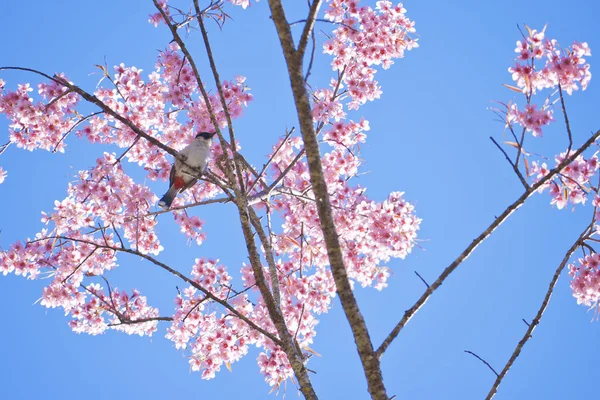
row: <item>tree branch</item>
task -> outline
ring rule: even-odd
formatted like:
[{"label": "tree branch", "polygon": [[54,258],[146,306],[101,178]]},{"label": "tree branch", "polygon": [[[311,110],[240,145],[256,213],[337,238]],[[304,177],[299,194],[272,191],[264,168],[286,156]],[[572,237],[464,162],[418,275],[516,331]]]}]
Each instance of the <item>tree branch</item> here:
[{"label": "tree branch", "polygon": [[303,58],[309,38],[314,28],[315,23],[318,12],[321,5],[321,0],[313,0],[309,12],[308,16],[301,35],[297,50],[298,56],[299,58]]},{"label": "tree branch", "polygon": [[208,37],[208,34],[205,28],[201,10],[198,3],[198,0],[193,0],[194,6],[196,10],[196,16],[202,35],[214,80],[217,88],[227,122],[230,139],[230,144],[233,157],[233,162],[238,178],[241,193],[244,192],[244,183],[240,165],[238,159],[239,159],[237,149],[234,130],[232,120],[224,94],[222,86]]},{"label": "tree branch", "polygon": [[44,239],[53,239],[53,238],[85,243],[101,248],[105,248],[124,253],[132,254],[147,260],[165,270],[178,277],[195,288],[201,291],[213,301],[223,306],[237,317],[245,322],[251,327],[273,341],[275,343],[280,346],[282,345],[281,340],[257,325],[252,321],[238,311],[226,301],[222,300],[198,283],[177,271],[160,261],[152,257],[133,249],[113,247],[108,245],[103,245],[89,240],[60,236],[51,236]]},{"label": "tree branch", "polygon": [[[314,128],[311,108],[303,74],[303,57],[295,48],[290,26],[288,22],[282,5],[281,0],[269,0],[272,17],[279,36],[287,67],[308,162],[311,182],[315,196],[319,220],[324,237],[329,260],[337,291],[345,314],[351,328],[367,381],[369,393],[374,400],[388,400],[378,359],[375,355],[368,330],[353,293],[344,264],[341,248],[333,219],[332,209],[323,172],[319,147]],[[317,6],[313,3],[315,10],[315,15]]]},{"label": "tree branch", "polygon": [[510,358],[500,373],[497,377],[488,394],[486,400],[492,399],[495,395],[503,379],[516,360],[527,341],[532,337],[532,334],[536,327],[540,322],[543,315],[549,303],[553,291],[560,275],[567,264],[571,256],[582,243],[585,237],[593,226],[594,222],[592,222],[580,235],[567,252],[556,270],[547,290],[545,296],[535,317],[532,321],[521,340],[519,341]]},{"label": "tree branch", "polygon": [[508,155],[505,151],[497,142],[491,135],[490,138],[497,148],[502,152],[506,159],[510,164],[512,168],[518,177],[520,181],[526,190],[530,187],[527,183],[527,182],[516,165],[514,164]]},{"label": "tree branch", "polygon": [[568,135],[569,144],[567,152],[567,154],[569,153],[572,147],[573,143],[572,138],[572,134],[568,117],[565,104],[561,84],[560,86],[560,82],[558,85],[560,101],[561,101],[562,110]]},{"label": "tree branch", "polygon": [[411,319],[457,267],[491,234],[515,211],[523,205],[527,199],[547,182],[553,178],[558,174],[577,157],[592,145],[600,136],[600,130],[594,134],[576,151],[564,160],[539,181],[531,186],[516,200],[510,205],[476,238],[467,247],[439,276],[415,303],[412,307],[406,310],[402,318],[384,340],[377,351],[377,356],[381,357],[386,350],[399,333]]}]

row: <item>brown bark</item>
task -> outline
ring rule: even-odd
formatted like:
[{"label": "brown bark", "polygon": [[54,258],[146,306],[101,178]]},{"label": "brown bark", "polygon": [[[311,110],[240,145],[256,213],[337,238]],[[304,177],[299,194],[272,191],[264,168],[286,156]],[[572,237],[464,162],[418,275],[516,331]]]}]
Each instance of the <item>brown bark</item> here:
[{"label": "brown bark", "polygon": [[[388,400],[378,358],[376,357],[366,324],[353,293],[345,267],[341,248],[333,219],[332,210],[323,173],[319,148],[314,128],[311,109],[303,75],[303,51],[297,51],[294,43],[289,24],[280,0],[269,0],[272,17],[276,27],[284,53],[300,126],[301,133],[303,138],[310,172],[310,178],[314,193],[321,227],[324,237],[330,264],[336,286],[336,290],[351,328],[357,348],[367,380],[369,393],[373,399]],[[320,0],[314,0],[307,23],[311,27],[318,11]],[[304,30],[300,43],[305,46],[305,37],[310,33],[310,29]]]}]

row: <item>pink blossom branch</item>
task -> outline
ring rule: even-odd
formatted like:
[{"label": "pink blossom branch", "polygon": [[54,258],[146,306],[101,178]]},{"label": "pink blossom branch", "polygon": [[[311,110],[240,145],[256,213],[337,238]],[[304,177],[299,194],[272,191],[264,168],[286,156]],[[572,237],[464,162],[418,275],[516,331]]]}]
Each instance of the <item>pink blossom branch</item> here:
[{"label": "pink blossom branch", "polygon": [[113,110],[95,96],[89,93],[61,77],[56,75],[53,77],[40,71],[28,68],[18,67],[0,67],[0,70],[16,70],[30,72],[44,77],[65,87],[71,91],[77,93],[86,101],[99,107],[105,113],[116,119],[131,129],[136,134],[142,137],[151,143],[183,162],[186,162],[178,152],[146,133],[129,120]]},{"label": "pink blossom branch", "polygon": [[546,183],[552,179],[586,150],[600,137],[600,130],[594,134],[576,151],[566,158],[546,175],[536,183],[531,186],[516,200],[510,205],[476,238],[469,245],[439,276],[422,295],[410,309],[406,310],[402,318],[384,340],[377,350],[377,357],[381,357],[386,350],[400,332],[431,296],[460,264],[469,257],[472,252],[504,222],[510,215],[524,204],[526,200]]},{"label": "pink blossom branch", "polygon": [[109,299],[112,300],[110,304],[103,298],[94,291],[89,289],[86,285],[80,284],[83,289],[97,298],[109,308],[107,311],[117,317],[119,323],[108,324],[109,327],[117,326],[122,325],[131,325],[148,322],[155,321],[173,321],[173,318],[169,317],[153,317],[143,318],[132,320],[124,315],[119,311],[114,303],[112,292],[109,282],[102,276],[107,285],[109,292]]},{"label": "pink blossom branch", "polygon": [[305,148],[302,148],[299,152],[286,168],[279,175],[275,180],[276,181],[272,182],[268,189],[273,190],[297,163],[303,156],[305,152]]},{"label": "pink blossom branch", "polygon": [[211,69],[226,119],[228,127],[231,150],[233,154],[233,162],[238,178],[241,193],[245,191],[243,177],[238,159],[239,159],[236,146],[235,134],[232,120],[224,94],[219,74],[214,59],[207,32],[205,28],[202,14],[197,0],[193,0],[194,6],[196,11],[196,15],[202,35]]},{"label": "pink blossom branch", "polygon": [[562,272],[572,255],[580,245],[582,245],[585,238],[590,232],[594,224],[593,220],[580,235],[567,252],[555,272],[550,283],[547,291],[535,317],[532,321],[521,340],[519,341],[507,363],[497,377],[488,394],[485,400],[491,400],[495,395],[499,386],[509,370],[512,366],[520,354],[524,346],[531,337],[536,327],[540,322],[543,315],[549,303],[552,294],[558,280]]},{"label": "pink blossom branch", "polygon": [[[238,213],[245,242],[254,276],[259,290],[264,300],[270,317],[281,339],[276,342],[285,352],[297,378],[302,392],[307,399],[318,399],[305,367],[301,354],[299,354],[279,308],[275,303],[273,296],[267,285],[259,255],[254,238],[254,233],[250,224],[249,217],[248,203],[241,186],[238,186],[230,162],[224,162],[225,173],[231,185],[235,195],[233,199],[238,209]],[[153,0],[155,6],[161,14],[165,22],[169,28],[175,41],[177,42],[192,68],[212,122],[223,149],[227,148],[226,142],[219,128],[210,100],[202,82],[197,68],[193,59],[175,27],[157,1]],[[235,151],[235,143],[231,143],[232,151]],[[236,168],[240,179],[242,178],[240,170]],[[254,169],[250,168],[256,176]]]},{"label": "pink blossom branch", "polygon": [[256,185],[276,156],[280,150],[285,144],[289,138],[295,130],[294,126],[290,131],[286,132],[286,134],[284,138],[280,144],[273,153],[272,155],[263,166],[261,170],[258,174],[258,176],[253,183],[245,193],[250,194]]},{"label": "pink blossom branch", "polygon": [[[156,0],[153,0],[156,9],[160,12],[172,35],[174,40],[179,46],[184,56],[189,62],[206,107],[212,123],[221,145],[224,150],[229,147],[235,152],[235,143],[229,144],[224,138],[222,134],[207,92],[202,82],[200,74],[194,59],[188,49],[185,43],[177,31],[177,26],[173,24],[165,12],[160,6]],[[241,154],[237,153],[237,159],[241,161],[250,172],[256,177],[257,173],[254,169]],[[225,173],[228,179],[233,184],[233,171],[229,163],[225,163]],[[206,8],[212,8],[219,4],[213,4]],[[224,109],[228,114],[228,109],[225,103]]]},{"label": "pink blossom branch", "polygon": [[295,47],[291,29],[286,17],[281,0],[268,0],[273,21],[277,30],[287,66],[301,131],[306,150],[311,182],[315,196],[319,220],[324,237],[329,260],[338,295],[343,309],[352,331],[365,375],[367,380],[369,393],[374,400],[389,400],[384,384],[378,357],[376,357],[366,324],[353,293],[345,267],[339,239],[333,219],[332,209],[323,172],[319,147],[313,123],[312,112],[303,74],[303,60]]},{"label": "pink blossom branch", "polygon": [[257,325],[252,321],[238,311],[226,301],[222,300],[214,295],[214,294],[195,281],[156,259],[133,249],[114,247],[107,245],[109,244],[103,245],[89,240],[60,236],[50,236],[43,239],[60,239],[89,244],[101,248],[105,248],[124,253],[132,254],[147,260],[165,270],[178,277],[195,288],[201,291],[213,301],[221,305],[231,312],[234,315],[245,322],[251,327],[273,341],[276,345],[282,346],[281,340]]},{"label": "pink blossom branch", "polygon": [[250,264],[252,268],[256,283],[267,307],[268,313],[276,328],[281,338],[281,346],[285,353],[294,371],[304,397],[309,400],[318,399],[308,375],[308,370],[304,365],[304,361],[289,331],[279,308],[275,302],[275,300],[266,283],[266,279],[262,267],[254,238],[254,234],[249,222],[251,208],[244,207],[243,200],[238,198],[238,211],[244,237],[249,254]]},{"label": "pink blossom branch", "polygon": [[[174,40],[179,46],[182,52],[189,62],[196,80],[198,88],[200,91],[212,123],[221,145],[224,151],[228,146],[222,134],[211,103],[208,94],[205,89],[198,69],[194,59],[191,55],[185,43],[177,31],[177,26],[173,24],[171,20],[157,0],[153,0],[155,7],[159,12],[171,32]],[[230,163],[225,163],[225,173],[232,186],[235,181]]]},{"label": "pink blossom branch", "polygon": [[260,219],[253,208],[249,206],[248,210],[250,215],[250,220],[259,237],[259,239],[264,249],[264,252],[268,267],[271,280],[271,290],[273,294],[274,302],[278,309],[281,309],[281,298],[278,275],[271,242],[267,236],[265,231],[260,222]]},{"label": "pink blossom branch", "polygon": [[126,319],[121,320],[121,317],[119,323],[109,324],[107,325],[110,327],[122,325],[131,325],[141,323],[156,321],[173,321],[173,317],[151,317],[147,318],[143,318],[134,320]]},{"label": "pink blossom branch", "polygon": [[103,111],[99,111],[101,112],[96,112],[88,115],[84,117],[79,120],[65,133],[63,135],[59,141],[56,144],[53,150],[52,149],[52,153],[55,153],[60,143],[64,141],[69,135],[73,130],[75,128],[82,123],[92,117],[103,113]]}]

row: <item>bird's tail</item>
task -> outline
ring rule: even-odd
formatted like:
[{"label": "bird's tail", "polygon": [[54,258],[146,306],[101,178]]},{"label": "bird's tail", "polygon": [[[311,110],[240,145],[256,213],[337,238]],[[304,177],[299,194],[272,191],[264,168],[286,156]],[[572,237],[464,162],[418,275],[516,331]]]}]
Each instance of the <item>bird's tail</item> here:
[{"label": "bird's tail", "polygon": [[159,201],[158,206],[167,211],[170,207],[177,194],[178,190],[175,186],[176,185],[172,185]]}]

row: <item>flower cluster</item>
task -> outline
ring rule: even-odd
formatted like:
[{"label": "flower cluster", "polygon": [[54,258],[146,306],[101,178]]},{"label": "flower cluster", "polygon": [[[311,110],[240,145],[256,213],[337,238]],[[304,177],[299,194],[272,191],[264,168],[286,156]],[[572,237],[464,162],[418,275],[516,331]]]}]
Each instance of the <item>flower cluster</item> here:
[{"label": "flower cluster", "polygon": [[361,6],[359,0],[331,0],[325,14],[326,18],[340,26],[332,32],[332,37],[324,45],[324,53],[333,55],[332,68],[339,73],[339,81],[332,86],[340,88],[342,83],[351,99],[347,106],[351,109],[356,109],[365,103],[379,98],[381,94],[381,89],[374,77],[377,70],[373,67],[381,65],[385,70],[394,63],[393,59],[403,58],[405,51],[418,47],[417,40],[408,35],[415,32],[414,22],[405,16],[406,11],[401,4],[394,5],[389,1],[377,1],[375,10],[368,6]]},{"label": "flower cluster", "polygon": [[553,119],[553,110],[549,108],[548,104],[544,104],[543,109],[538,110],[536,105],[526,105],[524,111],[519,110],[517,106],[514,103],[509,106],[506,117],[507,124],[517,123],[526,129],[526,131],[532,132],[533,136],[542,136],[542,128],[550,123]]},{"label": "flower cluster", "polygon": [[[131,296],[115,287],[107,296],[99,284],[91,284],[84,289],[89,293],[87,301],[83,300],[70,311],[73,318],[69,324],[74,331],[79,333],[102,334],[108,327],[131,335],[136,334],[140,336],[150,336],[156,331],[158,310],[148,305],[145,296],[141,296],[138,290],[133,289]],[[42,304],[47,300],[43,297]],[[107,322],[106,316],[110,317]]]},{"label": "flower cluster", "polygon": [[[533,94],[545,88],[554,88],[560,85],[569,95],[580,87],[585,90],[591,78],[590,67],[583,56],[590,56],[591,52],[587,43],[574,42],[571,48],[563,50],[555,39],[545,39],[545,29],[540,32],[536,30],[528,30],[529,36],[522,41],[517,41],[515,52],[519,54],[515,65],[509,68],[514,82],[527,94]],[[535,63],[545,59],[544,67],[539,68]]]},{"label": "flower cluster", "polygon": [[600,299],[600,256],[597,252],[578,259],[577,263],[569,264],[569,274],[572,278],[571,287],[573,295],[577,300],[577,304],[583,304],[589,307],[597,306]]},{"label": "flower cluster", "polygon": [[[542,185],[539,190],[540,192],[547,188],[552,198],[551,204],[556,205],[557,209],[562,209],[570,203],[573,205],[580,204],[584,204],[587,200],[588,194],[592,191],[591,188],[596,183],[591,181],[600,168],[600,165],[597,154],[586,159],[584,156],[580,155],[571,163],[563,168],[562,172],[555,178]],[[537,182],[549,173],[547,164],[533,161],[529,173]],[[568,157],[568,153],[564,152],[554,158],[557,166],[561,163]]]},{"label": "flower cluster", "polygon": [[[10,121],[9,129],[11,142],[22,148],[29,150],[40,149],[56,152],[64,152],[65,144],[63,139],[66,132],[70,131],[75,126],[76,116],[75,109],[78,103],[78,96],[55,81],[49,83],[38,84],[38,94],[44,101],[34,101],[30,94],[33,90],[29,84],[18,85],[17,91],[8,91],[0,96],[0,113],[6,114]],[[62,74],[61,78],[66,79]]]},{"label": "flower cluster", "polygon": [[[111,286],[107,278],[116,266],[118,252],[129,252],[151,260],[163,250],[156,228],[164,213],[154,211],[158,199],[146,185],[136,182],[128,168],[139,168],[150,181],[168,180],[171,160],[167,153],[136,134],[130,125],[101,111],[83,116],[76,110],[82,98],[54,82],[38,85],[38,99],[33,98],[28,84],[0,94],[0,111],[11,120],[11,141],[21,148],[64,151],[70,131],[89,143],[115,146],[121,151],[104,153],[90,169],[79,171],[74,181],[69,184],[66,198],[55,202],[54,210],[41,216],[46,228],[25,244],[17,243],[0,254],[0,271],[29,277],[50,276],[53,280],[44,290],[41,303],[47,307],[62,307],[71,317],[72,330],[97,335],[111,328],[131,334],[152,335],[161,316],[137,290],[126,292]],[[393,258],[404,258],[412,251],[420,221],[401,192],[394,192],[381,202],[367,198],[365,189],[348,181],[360,171],[359,147],[366,140],[370,125],[364,118],[347,119],[347,111],[380,97],[381,89],[374,77],[378,67],[388,68],[417,44],[413,24],[402,5],[380,0],[375,8],[360,6],[357,0],[330,0],[325,16],[337,25],[323,51],[333,56],[333,69],[338,72],[328,88],[315,88],[312,112],[318,134],[328,148],[321,157],[348,274],[353,283],[383,289],[390,275],[387,263]],[[302,139],[292,136],[275,144],[269,166],[249,196],[256,195],[256,211],[269,207],[283,224],[271,234],[280,289],[280,306],[285,323],[302,351],[311,352],[319,315],[329,311],[336,292],[311,186],[308,165],[302,154]],[[240,268],[244,289],[237,292],[227,269],[213,260],[197,259],[186,282],[190,284],[175,298],[175,310],[165,336],[189,355],[190,368],[208,379],[246,355],[251,344],[260,348],[257,363],[268,384],[276,387],[294,374],[285,353],[269,337],[252,328],[252,323],[275,336],[276,329],[257,287],[252,267],[245,264]],[[178,45],[173,42],[159,54],[155,68],[146,77],[139,68],[119,64],[111,71],[102,66],[103,79],[92,95],[135,126],[177,152],[189,143],[198,131],[214,131],[211,113],[221,129],[229,122],[218,90],[208,90],[208,101],[201,94],[198,79]],[[201,182],[177,196],[172,214],[184,237],[200,245],[205,239],[202,219],[181,208],[213,198],[222,193],[218,185]],[[227,110],[232,118],[239,118],[252,97],[243,76],[220,83]],[[210,171],[223,178],[222,165],[234,156],[228,144],[214,143],[211,152]],[[279,181],[268,200],[258,195],[270,181]],[[158,3],[170,19],[172,9],[162,0]],[[155,26],[164,19],[160,13],[149,16]],[[249,171],[243,171],[247,189],[252,183]],[[249,0],[229,0],[246,9]],[[269,285],[272,271],[262,266]],[[0,184],[6,174],[0,167]]]},{"label": "flower cluster", "polygon": [[585,90],[591,78],[590,66],[584,57],[592,55],[587,43],[574,42],[570,48],[565,49],[561,48],[556,40],[545,38],[545,28],[540,32],[527,28],[528,36],[517,42],[515,50],[518,54],[515,65],[511,66],[508,70],[517,86],[509,88],[520,91],[526,96],[527,102],[523,110],[513,103],[508,106],[506,112],[506,122],[508,126],[515,123],[520,125],[535,136],[541,136],[543,127],[553,121],[551,107],[552,103],[547,99],[541,107],[531,103],[532,97],[543,89],[555,89],[559,87],[569,95],[580,87]]},{"label": "flower cluster", "polygon": [[[202,371],[202,378],[207,379],[213,378],[224,363],[229,369],[231,364],[237,361],[248,352],[248,345],[259,342],[259,337],[256,333],[251,331],[246,323],[225,313],[214,311],[217,305],[207,296],[206,291],[224,301],[228,301],[239,312],[243,315],[248,316],[252,313],[252,306],[245,295],[238,295],[232,290],[231,277],[224,266],[218,264],[215,260],[196,259],[192,271],[194,285],[186,288],[175,298],[176,310],[172,324],[168,329],[166,337],[175,343],[176,349],[189,349],[191,353],[189,363],[193,371]],[[201,287],[204,291],[197,290]]]}]

